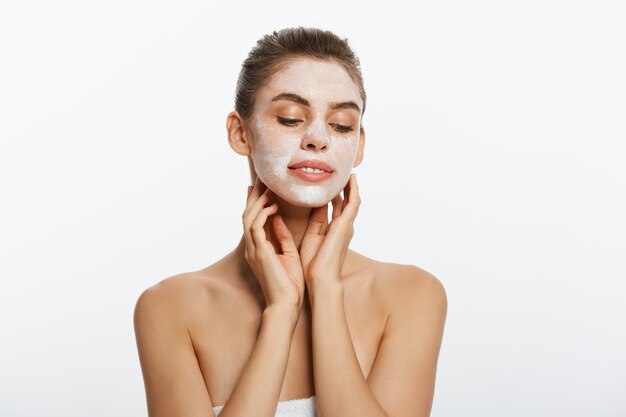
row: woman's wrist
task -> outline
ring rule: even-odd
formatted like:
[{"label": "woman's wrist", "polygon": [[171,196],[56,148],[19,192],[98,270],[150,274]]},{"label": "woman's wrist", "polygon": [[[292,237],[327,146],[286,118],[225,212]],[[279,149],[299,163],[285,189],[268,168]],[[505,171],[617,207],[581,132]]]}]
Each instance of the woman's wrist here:
[{"label": "woman's wrist", "polygon": [[276,321],[285,321],[294,325],[297,321],[299,316],[300,310],[297,305],[287,304],[272,304],[264,308],[263,315],[263,320]]},{"label": "woman's wrist", "polygon": [[309,300],[312,308],[315,308],[316,304],[322,302],[332,302],[332,300],[336,300],[343,299],[344,293],[344,289],[343,284],[339,281],[330,281],[323,283],[321,283],[309,289]]}]

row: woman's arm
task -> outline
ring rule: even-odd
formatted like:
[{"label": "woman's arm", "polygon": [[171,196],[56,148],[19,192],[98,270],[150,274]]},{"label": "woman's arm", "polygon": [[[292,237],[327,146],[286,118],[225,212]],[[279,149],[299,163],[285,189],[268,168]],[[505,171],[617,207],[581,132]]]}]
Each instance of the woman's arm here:
[{"label": "woman's arm", "polygon": [[286,371],[292,339],[303,302],[305,285],[299,255],[292,235],[280,215],[276,215],[272,222],[273,230],[280,245],[280,253],[276,253],[272,244],[267,238],[264,227],[269,216],[277,212],[278,206],[271,191],[257,178],[254,186],[248,187],[248,197],[245,211],[242,217],[244,230],[245,248],[245,258],[253,272],[263,292],[266,305],[263,313],[261,330],[253,351],[244,369],[230,398],[221,411],[220,417],[247,417],[252,416],[271,417],[275,415]]},{"label": "woman's arm", "polygon": [[391,276],[394,286],[390,300],[391,304],[383,336],[376,359],[368,376],[368,384],[378,401],[390,417],[430,417],[434,395],[438,360],[443,337],[448,305],[446,291],[442,283],[431,273],[413,265],[404,265],[395,268]]},{"label": "woman's arm", "polygon": [[387,300],[389,306],[383,337],[367,380],[362,373],[350,335],[345,312],[343,283],[340,274],[344,258],[354,231],[353,225],[361,202],[355,174],[351,174],[350,179],[344,190],[345,199],[339,195],[332,200],[333,207],[332,222],[328,225],[327,206],[314,209],[304,236],[301,251],[306,284],[312,309],[313,359],[317,408],[319,417],[429,417],[434,389],[436,367],[447,311],[447,299],[444,287],[432,274],[413,266],[402,266],[381,272],[379,280],[394,284],[394,295]]},{"label": "woman's arm", "polygon": [[286,371],[291,343],[298,318],[299,312],[297,308],[278,306],[270,306],[264,310],[263,314],[261,330],[254,349],[230,398],[220,413],[220,417],[247,417],[251,416],[266,417],[274,417],[275,415]]},{"label": "woman's arm", "polygon": [[[212,405],[193,347],[192,341],[183,315],[182,300],[188,300],[191,295],[183,295],[179,289],[157,284],[142,293],[136,304],[134,316],[135,332],[145,387],[149,417],[169,417],[173,416],[204,417],[213,415]],[[296,308],[281,305],[266,308],[263,314],[261,329],[255,347],[229,400],[220,413],[220,417],[242,417],[247,416],[274,417],[286,371],[290,347],[299,312]]]},{"label": "woman's arm", "polygon": [[209,415],[212,406],[194,350],[189,332],[183,316],[183,310],[180,306],[181,289],[172,283],[162,282],[147,289],[141,294],[136,303],[134,313],[134,327],[139,357],[143,375],[148,412],[149,417],[168,417],[172,416],[205,417]]},{"label": "woman's arm", "polygon": [[314,369],[318,411],[320,417],[429,417],[432,405],[438,356],[441,344],[447,309],[447,295],[441,282],[430,273],[413,266],[404,266],[393,271],[393,281],[398,284],[387,321],[383,337],[374,363],[367,379],[363,375],[356,356],[347,324],[341,285],[321,287],[311,295]]},{"label": "woman's arm", "polygon": [[388,417],[385,411],[377,401],[366,381],[359,364],[349,331],[344,306],[344,291],[342,283],[335,286],[321,287],[311,293],[313,354],[314,370],[314,381],[317,400],[317,408],[320,417]]}]

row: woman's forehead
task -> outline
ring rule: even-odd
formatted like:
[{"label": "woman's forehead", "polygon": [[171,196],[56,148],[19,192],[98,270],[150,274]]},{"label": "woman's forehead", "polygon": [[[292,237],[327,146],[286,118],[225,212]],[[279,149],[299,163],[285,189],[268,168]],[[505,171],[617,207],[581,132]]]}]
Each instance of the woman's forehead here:
[{"label": "woman's forehead", "polygon": [[274,74],[258,96],[263,97],[264,101],[269,101],[278,94],[289,93],[296,94],[309,100],[312,104],[323,105],[330,102],[356,101],[362,109],[362,102],[359,89],[348,73],[341,65],[337,63],[305,58],[300,58],[284,64],[279,71]]}]

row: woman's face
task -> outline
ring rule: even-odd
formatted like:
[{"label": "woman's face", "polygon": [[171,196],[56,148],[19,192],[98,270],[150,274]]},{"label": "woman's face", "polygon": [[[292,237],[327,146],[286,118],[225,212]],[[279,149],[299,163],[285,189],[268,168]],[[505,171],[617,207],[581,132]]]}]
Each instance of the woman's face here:
[{"label": "woman's face", "polygon": [[358,88],[343,67],[337,63],[301,58],[288,63],[270,79],[268,84],[258,91],[250,128],[254,138],[250,143],[251,155],[257,175],[274,193],[291,204],[308,207],[318,207],[326,204],[339,194],[348,181],[359,151],[361,116],[363,104]]}]

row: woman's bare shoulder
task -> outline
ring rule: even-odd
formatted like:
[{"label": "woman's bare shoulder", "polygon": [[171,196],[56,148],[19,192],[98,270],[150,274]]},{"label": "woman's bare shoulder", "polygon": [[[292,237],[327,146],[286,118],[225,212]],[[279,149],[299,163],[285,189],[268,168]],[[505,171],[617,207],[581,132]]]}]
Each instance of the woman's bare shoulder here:
[{"label": "woman's bare shoulder", "polygon": [[153,299],[154,303],[177,314],[183,320],[190,323],[201,313],[206,313],[213,300],[223,298],[223,294],[227,294],[231,286],[223,279],[218,268],[212,266],[199,270],[182,272],[162,279],[144,290],[140,295],[137,304],[141,304],[144,299]]},{"label": "woman's bare shoulder", "polygon": [[196,291],[201,287],[206,286],[207,282],[212,280],[208,279],[207,278],[206,274],[202,274],[201,271],[188,271],[169,276],[162,279],[144,290],[142,294],[155,294],[157,293],[174,301],[179,298],[188,299],[184,296]]},{"label": "woman's bare shoulder", "polygon": [[387,263],[381,270],[380,275],[381,285],[386,291],[390,309],[389,312],[396,311],[408,317],[415,317],[419,316],[430,317],[445,317],[448,303],[446,291],[442,282],[432,273],[415,265],[407,264]]},{"label": "woman's bare shoulder", "polygon": [[360,265],[359,269],[367,272],[378,294],[384,296],[390,304],[403,299],[408,295],[413,298],[417,295],[421,294],[430,297],[434,296],[441,297],[445,297],[445,289],[443,283],[432,273],[425,269],[415,265],[381,261],[370,258],[352,251],[352,255],[356,265]]},{"label": "woman's bare shoulder", "polygon": [[381,279],[397,287],[426,286],[443,286],[442,282],[432,273],[418,266],[410,264],[404,264],[385,262],[380,265],[378,274]]}]

